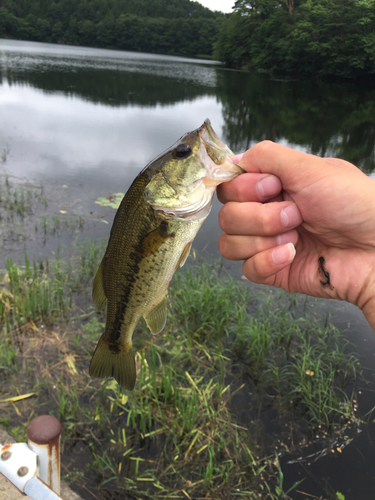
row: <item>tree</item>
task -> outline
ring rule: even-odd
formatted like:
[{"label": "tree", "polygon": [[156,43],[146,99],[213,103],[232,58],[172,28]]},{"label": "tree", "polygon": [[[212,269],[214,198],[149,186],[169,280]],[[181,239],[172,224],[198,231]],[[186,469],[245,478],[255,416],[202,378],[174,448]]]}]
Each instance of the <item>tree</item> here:
[{"label": "tree", "polygon": [[296,75],[326,75],[351,78],[367,75],[375,75],[375,36],[373,27],[375,20],[375,0],[290,0],[236,0],[235,12],[222,27],[215,49],[215,56],[230,66],[254,68],[258,71],[272,74],[285,73]]},{"label": "tree", "polygon": [[218,36],[219,25],[215,20],[224,18],[224,14],[210,11],[197,2],[189,0],[16,0],[0,0],[0,6],[5,13],[0,20],[0,36],[43,41],[61,42],[80,45],[119,48],[130,50],[194,56],[200,55],[211,56],[214,43]]}]

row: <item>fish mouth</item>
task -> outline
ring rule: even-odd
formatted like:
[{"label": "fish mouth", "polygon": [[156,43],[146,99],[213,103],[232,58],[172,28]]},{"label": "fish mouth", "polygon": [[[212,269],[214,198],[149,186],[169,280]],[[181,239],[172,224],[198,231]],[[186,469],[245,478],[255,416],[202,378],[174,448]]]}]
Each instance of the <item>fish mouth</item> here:
[{"label": "fish mouth", "polygon": [[208,174],[203,183],[207,186],[216,186],[223,182],[228,182],[245,171],[243,169],[234,163],[230,159],[234,154],[227,145],[222,142],[216,134],[212,127],[210,120],[207,118],[199,130],[199,134],[201,138],[202,146],[201,145],[202,156],[206,156],[205,164],[207,169]]},{"label": "fish mouth", "polygon": [[202,125],[199,130],[199,135],[209,144],[226,152],[229,156],[233,156],[234,154],[227,145],[222,142],[213,129],[210,120],[207,118]]}]

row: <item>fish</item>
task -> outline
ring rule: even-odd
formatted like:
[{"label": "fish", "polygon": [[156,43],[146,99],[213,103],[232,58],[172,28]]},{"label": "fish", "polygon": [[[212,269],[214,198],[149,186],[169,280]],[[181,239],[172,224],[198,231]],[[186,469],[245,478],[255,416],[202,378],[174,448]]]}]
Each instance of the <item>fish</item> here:
[{"label": "fish", "polygon": [[124,389],[133,390],[136,379],[136,369],[132,343],[133,332],[139,320],[143,317],[151,333],[155,335],[161,332],[166,325],[168,287],[176,270],[184,265],[189,254],[192,243],[200,228],[210,212],[215,188],[223,182],[228,182],[244,171],[231,161],[232,151],[222,143],[212,128],[210,120],[206,119],[201,127],[184,135],[167,150],[153,160],[139,173],[124,196],[114,218],[106,251],[94,279],[92,296],[97,309],[101,310],[107,301],[107,308],[105,329],[98,342],[90,363],[89,375],[100,378],[113,377]]}]

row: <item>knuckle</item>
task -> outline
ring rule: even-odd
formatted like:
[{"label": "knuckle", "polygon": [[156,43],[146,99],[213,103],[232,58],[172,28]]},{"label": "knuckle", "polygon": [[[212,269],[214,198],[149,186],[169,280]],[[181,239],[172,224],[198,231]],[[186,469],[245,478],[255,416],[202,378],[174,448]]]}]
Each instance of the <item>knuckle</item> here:
[{"label": "knuckle", "polygon": [[261,283],[262,280],[260,278],[255,269],[254,264],[254,257],[251,258],[244,261],[242,268],[243,274],[244,274],[246,278],[255,283]]},{"label": "knuckle", "polygon": [[266,205],[261,205],[261,212],[259,220],[259,224],[261,229],[261,234],[266,235],[271,235],[274,233],[275,229],[275,218],[272,210],[270,210],[271,205],[269,204],[264,204]]},{"label": "knuckle", "polygon": [[225,235],[220,235],[218,241],[218,245],[219,251],[226,259],[228,256],[227,247],[228,247]]},{"label": "knuckle", "polygon": [[262,279],[264,278],[262,266],[260,264],[259,260],[255,258],[254,258],[252,263],[253,273],[258,279]]},{"label": "knuckle", "polygon": [[226,231],[230,229],[233,218],[231,215],[232,210],[231,203],[229,202],[220,209],[218,220],[219,218],[219,225],[222,230],[226,232]]},{"label": "knuckle", "polygon": [[268,140],[263,140],[252,147],[253,152],[261,154],[270,148],[274,146],[274,144],[272,141]]}]

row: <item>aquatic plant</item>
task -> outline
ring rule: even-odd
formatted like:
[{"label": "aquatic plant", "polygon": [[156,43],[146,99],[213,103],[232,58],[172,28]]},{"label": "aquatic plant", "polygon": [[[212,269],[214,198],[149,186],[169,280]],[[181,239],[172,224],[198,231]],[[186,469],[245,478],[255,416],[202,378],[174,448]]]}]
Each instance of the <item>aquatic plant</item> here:
[{"label": "aquatic plant", "polygon": [[7,159],[8,156],[10,152],[10,148],[8,144],[4,145],[6,146],[3,146],[0,157],[2,163],[6,163]]},{"label": "aquatic plant", "polygon": [[124,196],[124,193],[118,192],[120,193],[115,193],[107,198],[105,197],[99,197],[95,202],[95,203],[100,205],[101,206],[108,206],[117,210]]}]

